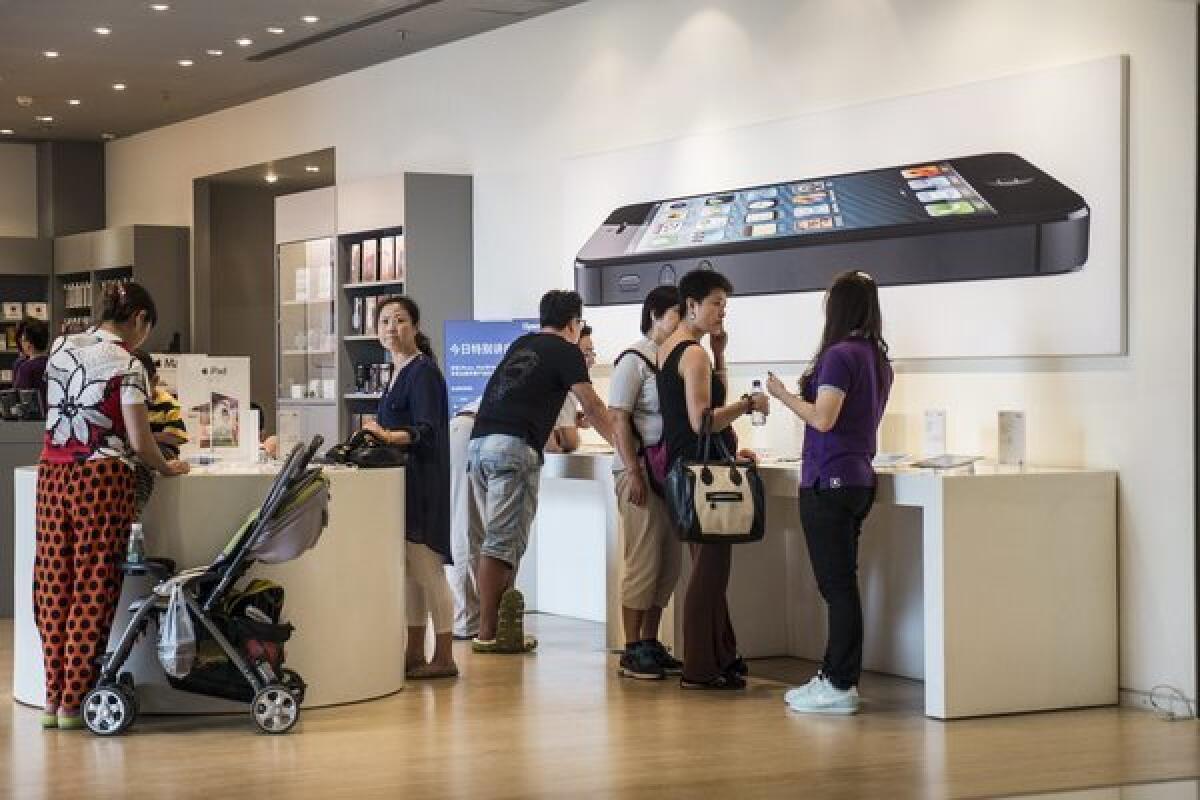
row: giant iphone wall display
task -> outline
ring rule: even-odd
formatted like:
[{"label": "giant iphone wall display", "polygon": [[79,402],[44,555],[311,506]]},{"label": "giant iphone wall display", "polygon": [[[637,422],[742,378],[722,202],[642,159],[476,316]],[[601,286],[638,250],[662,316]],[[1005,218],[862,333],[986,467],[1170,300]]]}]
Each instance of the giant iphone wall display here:
[{"label": "giant iphone wall display", "polygon": [[[947,71],[927,93],[855,100],[732,128],[720,127],[722,97],[703,109],[677,109],[696,122],[687,136],[573,157],[563,163],[559,207],[561,280],[582,293],[601,361],[611,360],[637,331],[640,303],[649,290],[697,268],[715,269],[730,277],[735,289],[726,315],[731,336],[727,357],[734,362],[801,362],[810,358],[819,342],[824,291],[838,272],[851,269],[869,272],[881,286],[885,334],[897,359],[1119,355],[1126,352],[1125,243],[1128,64],[1119,56],[956,85]],[[804,107],[803,83],[779,108]],[[542,213],[542,226],[557,217]]]},{"label": "giant iphone wall display", "polygon": [[730,277],[740,295],[821,290],[847,266],[866,264],[879,284],[890,285],[1057,274],[1081,268],[1087,261],[1090,214],[1085,199],[1020,156],[1010,153],[990,153],[828,176],[803,178],[781,183],[629,205],[614,210],[580,250],[575,263],[576,286],[589,306],[640,302],[653,286],[675,283],[679,275],[693,268],[717,269]]}]

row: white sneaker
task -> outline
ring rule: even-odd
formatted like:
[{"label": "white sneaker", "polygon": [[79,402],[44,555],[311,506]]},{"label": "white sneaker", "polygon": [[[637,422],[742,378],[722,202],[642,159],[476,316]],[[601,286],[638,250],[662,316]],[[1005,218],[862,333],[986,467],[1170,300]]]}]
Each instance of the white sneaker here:
[{"label": "white sneaker", "polygon": [[786,699],[790,709],[800,713],[851,715],[859,711],[861,701],[855,686],[845,690],[837,689],[821,676],[819,685],[805,691],[809,687],[801,687],[794,696],[790,691]]},{"label": "white sneaker", "polygon": [[828,686],[828,683],[822,674],[818,672],[810,681],[802,686],[788,690],[784,695],[785,702],[789,705],[800,702],[806,697],[822,687]]}]

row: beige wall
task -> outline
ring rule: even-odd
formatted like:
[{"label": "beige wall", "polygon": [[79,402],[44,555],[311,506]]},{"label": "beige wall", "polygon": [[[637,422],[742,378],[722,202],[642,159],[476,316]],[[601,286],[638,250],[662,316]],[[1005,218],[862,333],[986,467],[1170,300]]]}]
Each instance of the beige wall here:
[{"label": "beige wall", "polygon": [[37,172],[36,146],[31,144],[0,143],[0,236],[32,237],[38,235],[37,204]]},{"label": "beige wall", "polygon": [[[193,177],[331,145],[338,147],[338,179],[349,180],[407,170],[471,172],[475,175],[475,304],[478,317],[529,315],[542,289],[571,282],[560,238],[564,159],[885,97],[1118,54],[1130,56],[1129,205],[1129,355],[1114,358],[918,362],[903,365],[890,409],[909,429],[906,447],[916,447],[915,421],[927,406],[948,407],[955,450],[993,452],[995,410],[1022,407],[1030,413],[1030,456],[1034,462],[1120,468],[1122,687],[1144,690],[1164,681],[1195,695],[1195,618],[1192,359],[1196,173],[1196,6],[1173,0],[978,0],[860,0],[833,3],[786,0],[594,0],[585,4],[489,34],[108,145],[109,223],[190,223]],[[778,419],[770,430],[787,439],[788,427]],[[775,368],[795,375],[799,363]]]}]

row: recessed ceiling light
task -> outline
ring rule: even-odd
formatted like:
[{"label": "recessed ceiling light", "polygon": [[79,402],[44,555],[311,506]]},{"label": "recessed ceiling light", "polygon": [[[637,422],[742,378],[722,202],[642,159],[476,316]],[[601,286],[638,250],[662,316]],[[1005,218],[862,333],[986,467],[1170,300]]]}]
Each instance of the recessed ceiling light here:
[{"label": "recessed ceiling light", "polygon": [[307,15],[302,17],[302,21],[308,24],[315,24],[319,22],[320,18],[314,15]]},{"label": "recessed ceiling light", "polygon": [[274,26],[265,28],[267,32],[273,35],[281,35],[285,33],[285,29],[280,27]]},{"label": "recessed ceiling light", "polygon": [[77,106],[81,104],[81,100],[73,98],[68,100],[68,104],[72,106]]},{"label": "recessed ceiling light", "polygon": [[160,12],[168,11],[170,7],[168,4],[160,3],[150,4],[150,8],[155,11]]},{"label": "recessed ceiling light", "polygon": [[4,129],[0,129],[0,135],[14,135],[14,130],[6,128]]},{"label": "recessed ceiling light", "polygon": [[111,34],[111,28],[104,26],[101,26],[94,28],[94,32],[99,35],[106,36]]},{"label": "recessed ceiling light", "polygon": [[59,52],[52,50],[44,51],[44,56],[51,59],[59,57]]},{"label": "recessed ceiling light", "polygon": [[113,133],[106,132],[101,134],[101,139],[108,141],[114,140],[117,136]]},{"label": "recessed ceiling light", "polygon": [[224,51],[219,49],[209,49],[206,51],[207,55],[217,57],[222,56]]},{"label": "recessed ceiling light", "polygon": [[305,168],[306,172],[313,173],[317,173],[320,171],[320,167],[316,165],[306,165]]},{"label": "recessed ceiling light", "polygon": [[273,173],[268,173],[265,177],[265,182],[272,184],[276,183],[279,179],[279,176]]},{"label": "recessed ceiling light", "polygon": [[54,121],[53,116],[43,115],[45,116],[36,116],[35,121],[42,123],[50,123]]},{"label": "recessed ceiling light", "polygon": [[181,59],[177,62],[180,67],[189,67],[193,66],[194,62],[189,59]]},{"label": "recessed ceiling light", "polygon": [[112,86],[113,90],[120,91],[124,91],[126,88],[126,84],[122,83],[114,83]]},{"label": "recessed ceiling light", "polygon": [[242,47],[247,47],[253,45],[253,40],[247,37],[243,37],[236,40],[236,44]]}]

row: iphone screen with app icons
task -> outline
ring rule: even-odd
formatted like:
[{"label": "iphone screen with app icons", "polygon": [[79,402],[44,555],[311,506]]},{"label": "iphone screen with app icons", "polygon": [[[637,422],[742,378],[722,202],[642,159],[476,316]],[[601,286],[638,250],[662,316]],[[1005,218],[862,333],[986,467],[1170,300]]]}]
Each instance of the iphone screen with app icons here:
[{"label": "iphone screen with app icons", "polygon": [[640,253],[787,236],[802,236],[839,231],[894,226],[972,215],[996,215],[995,209],[964,179],[949,161],[870,171],[669,200],[654,205],[642,235],[631,242],[628,253]]}]

